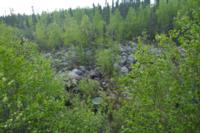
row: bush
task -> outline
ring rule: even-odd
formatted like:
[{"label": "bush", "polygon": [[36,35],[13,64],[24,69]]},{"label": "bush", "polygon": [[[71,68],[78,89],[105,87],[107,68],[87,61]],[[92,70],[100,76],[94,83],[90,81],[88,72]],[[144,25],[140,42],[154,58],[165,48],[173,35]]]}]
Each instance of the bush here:
[{"label": "bush", "polygon": [[78,106],[71,110],[66,112],[65,115],[65,123],[62,123],[64,127],[62,130],[63,131],[69,133],[93,133],[98,132],[98,129],[102,127],[103,123],[103,118],[104,118],[100,113],[96,114],[94,114],[89,107],[82,103],[78,100],[77,102],[79,102],[78,105]]},{"label": "bush", "polygon": [[[152,46],[140,46],[135,56],[137,60],[137,63],[133,65],[133,69],[129,76],[121,78],[121,88],[126,88],[132,98],[132,99],[124,104],[121,109],[117,111],[116,119],[121,122],[121,132],[193,132],[197,132],[200,130],[199,126],[200,122],[198,118],[199,114],[200,101],[199,92],[199,78],[200,80],[199,65],[200,61],[199,59],[200,41],[199,37],[200,33],[200,26],[199,22],[200,10],[197,5],[197,9],[191,11],[193,20],[186,15],[177,19],[176,23],[178,24],[179,29],[171,31],[169,36],[176,37],[180,32],[184,31],[186,25],[189,28],[178,38],[180,47],[175,44],[172,39],[163,35],[158,35],[156,38],[160,41],[156,51]],[[184,51],[179,51],[181,47]]]},{"label": "bush", "polygon": [[115,74],[116,70],[116,67],[115,69],[114,64],[117,64],[118,62],[118,58],[119,60],[117,52],[118,47],[117,47],[114,45],[112,49],[105,49],[97,51],[96,56],[96,63],[100,70],[104,75],[104,76],[111,77]]},{"label": "bush", "polygon": [[76,103],[73,103],[74,106],[71,108],[65,107],[65,93],[63,85],[60,81],[54,78],[54,74],[50,66],[50,63],[40,56],[33,44],[27,41],[22,43],[21,41],[15,39],[12,29],[7,28],[5,25],[0,25],[1,34],[3,37],[0,36],[0,132],[70,132],[68,133],[80,132],[84,133],[89,132],[96,132],[101,125],[102,117],[99,115],[95,114],[84,104],[80,105],[81,101],[76,97],[74,97]]},{"label": "bush", "polygon": [[[51,69],[49,63],[39,56],[33,52],[29,52],[29,55],[27,50],[35,51],[36,49],[32,46],[31,48],[32,43],[25,42],[23,43],[17,40],[15,42],[11,42],[15,40],[8,40],[9,36],[4,34],[4,42],[0,41],[1,42],[0,49],[0,85],[1,90],[0,95],[0,127],[3,131],[7,131],[11,132],[15,131],[17,132],[36,131],[46,131],[55,130],[60,126],[55,124],[61,116],[60,112],[64,109],[63,102],[64,91],[63,86],[60,82],[53,78],[53,74]],[[20,49],[22,44],[24,48]],[[5,27],[4,31],[8,32]]]},{"label": "bush", "polygon": [[78,87],[83,94],[87,96],[94,96],[100,87],[99,82],[95,80],[87,79],[83,79],[85,80],[81,80],[79,83]]}]

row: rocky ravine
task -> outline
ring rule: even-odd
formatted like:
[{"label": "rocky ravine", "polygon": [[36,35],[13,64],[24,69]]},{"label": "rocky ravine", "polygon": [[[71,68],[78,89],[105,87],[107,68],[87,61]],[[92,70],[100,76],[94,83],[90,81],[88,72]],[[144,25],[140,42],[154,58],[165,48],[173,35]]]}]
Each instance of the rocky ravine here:
[{"label": "rocky ravine", "polygon": [[[52,66],[58,74],[59,75],[67,76],[72,80],[80,80],[84,78],[84,77],[88,77],[92,79],[99,80],[101,79],[101,74],[97,69],[96,67],[92,68],[84,66],[77,66],[73,68],[69,65],[69,57],[71,53],[67,50],[69,49],[64,49],[53,52],[45,53],[44,56],[52,61]],[[120,47],[120,60],[118,64],[114,64],[114,68],[115,67],[119,70],[121,74],[127,74],[131,69],[131,64],[135,63],[136,62],[133,56],[133,54],[136,50],[137,48],[137,44],[132,42],[128,42],[124,44],[121,44]]]}]

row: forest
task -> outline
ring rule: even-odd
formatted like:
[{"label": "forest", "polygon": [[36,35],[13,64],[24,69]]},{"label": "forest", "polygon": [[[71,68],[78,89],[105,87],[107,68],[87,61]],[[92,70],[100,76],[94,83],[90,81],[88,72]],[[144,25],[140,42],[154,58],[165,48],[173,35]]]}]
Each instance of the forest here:
[{"label": "forest", "polygon": [[35,13],[34,8],[32,8],[32,15],[20,14],[16,14],[11,11],[9,16],[0,16],[0,133],[119,133],[200,133],[200,0],[158,0],[153,4],[148,0],[135,0],[125,1],[113,0],[112,4],[106,3],[105,6],[93,4],[92,8],[86,8],[66,9],[50,12]]}]

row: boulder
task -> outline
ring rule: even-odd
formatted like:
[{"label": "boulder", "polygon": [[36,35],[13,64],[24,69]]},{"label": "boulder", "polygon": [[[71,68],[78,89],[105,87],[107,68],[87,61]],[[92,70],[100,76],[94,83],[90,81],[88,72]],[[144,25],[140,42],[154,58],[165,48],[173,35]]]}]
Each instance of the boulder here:
[{"label": "boulder", "polygon": [[80,80],[81,78],[82,77],[76,74],[77,73],[69,72],[68,76],[72,79]]},{"label": "boulder", "polygon": [[109,84],[107,81],[103,81],[102,80],[101,85],[103,88],[108,88]]},{"label": "boulder", "polygon": [[64,51],[57,51],[55,54],[56,57],[62,57],[64,55]]},{"label": "boulder", "polygon": [[73,69],[72,72],[80,76],[84,74],[83,73],[80,69]]},{"label": "boulder", "polygon": [[80,79],[82,78],[83,72],[81,70],[77,69],[73,69],[73,70],[68,73],[70,74],[68,74],[71,79],[81,80]]},{"label": "boulder", "polygon": [[187,54],[185,54],[186,52],[184,48],[180,46],[179,45],[178,50],[179,52],[182,57],[183,57]]},{"label": "boulder", "polygon": [[95,70],[91,70],[89,73],[89,77],[92,79],[97,79],[101,78],[101,74]]},{"label": "boulder", "polygon": [[126,56],[122,56],[120,60],[120,65],[122,65],[122,66],[126,64],[127,60],[127,57]]},{"label": "boulder", "polygon": [[84,73],[87,71],[85,67],[86,66],[79,66],[79,69]]},{"label": "boulder", "polygon": [[131,53],[133,50],[131,47],[132,46],[127,46],[126,49],[127,52]]},{"label": "boulder", "polygon": [[122,51],[121,56],[128,56],[128,53],[127,52],[123,52]]},{"label": "boulder", "polygon": [[53,63],[58,64],[62,61],[61,60],[56,58],[53,60]]},{"label": "boulder", "polygon": [[60,63],[60,65],[63,69],[63,67],[67,67],[68,65],[68,63],[64,61]]},{"label": "boulder", "polygon": [[103,98],[101,97],[96,97],[92,99],[92,104],[95,105],[99,105],[103,103]]},{"label": "boulder", "polygon": [[51,56],[51,53],[45,53],[44,56],[46,58],[51,58],[52,54]]},{"label": "boulder", "polygon": [[125,74],[128,74],[129,70],[126,66],[124,66],[121,68],[121,72]]},{"label": "boulder", "polygon": [[126,52],[126,50],[124,46],[122,46],[121,45],[120,50],[122,53],[125,52]]},{"label": "boulder", "polygon": [[129,55],[127,59],[127,63],[129,64],[133,64],[135,62],[133,56],[131,55]]},{"label": "boulder", "polygon": [[138,47],[137,43],[133,42],[132,44],[133,48],[137,48]]}]

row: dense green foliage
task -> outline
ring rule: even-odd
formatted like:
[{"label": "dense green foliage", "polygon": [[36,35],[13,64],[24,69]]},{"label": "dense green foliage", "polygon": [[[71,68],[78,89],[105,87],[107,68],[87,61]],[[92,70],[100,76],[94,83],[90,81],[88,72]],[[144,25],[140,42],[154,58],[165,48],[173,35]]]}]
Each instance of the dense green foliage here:
[{"label": "dense green foliage", "polygon": [[[59,96],[62,98],[62,85],[58,81],[53,79],[53,74],[50,67],[46,61],[40,57],[37,57],[37,53],[36,55],[34,45],[28,42],[24,42],[23,44],[18,40],[8,39],[12,36],[6,34],[11,34],[12,30],[8,31],[4,29],[4,25],[1,25],[1,31],[3,31],[1,34],[0,56],[1,60],[0,70],[1,76],[0,85],[1,91],[0,96],[1,100],[0,109],[1,107],[0,115],[1,121],[0,129],[8,129],[8,131],[14,129],[19,132],[25,130],[47,130],[44,128],[49,127],[55,130],[54,123],[59,119],[54,119],[54,117],[60,118],[60,114],[55,112],[62,110],[62,101],[54,99]],[[51,116],[47,117],[49,113]]]},{"label": "dense green foliage", "polygon": [[[9,16],[1,17],[2,21],[11,26],[17,27],[21,29],[24,35],[38,44],[40,49],[45,50],[57,49],[64,46],[72,48],[70,49],[76,53],[76,65],[88,65],[92,66],[95,65],[95,56],[91,56],[93,55],[103,48],[107,49],[108,48],[113,49],[112,41],[122,42],[126,40],[137,40],[137,36],[141,35],[146,34],[146,38],[150,41],[155,40],[156,33],[165,33],[174,27],[173,22],[174,17],[176,16],[177,10],[182,9],[186,10],[191,7],[190,0],[162,0],[157,2],[157,6],[150,5],[150,3],[148,0],[142,1],[139,0],[137,1],[124,2],[120,3],[119,1],[113,2],[112,7],[107,3],[104,7],[99,5],[97,6],[93,5],[93,8],[61,10],[50,13],[44,12],[41,14],[33,14],[29,16],[25,15],[15,15],[13,14]],[[88,49],[92,51],[89,54]]]},{"label": "dense green foliage", "polygon": [[[96,131],[100,124],[101,118],[94,114],[93,112],[86,108],[86,105],[81,105],[77,104],[75,107],[70,110],[63,105],[67,96],[61,81],[56,79],[48,61],[41,57],[37,51],[34,44],[30,42],[26,41],[22,42],[21,40],[15,38],[15,30],[6,27],[5,25],[1,24],[0,27],[1,32],[0,39],[0,132],[53,132],[51,131],[58,132],[64,131],[71,132],[91,132]],[[78,104],[78,98],[76,101]]]},{"label": "dense green foliage", "polygon": [[114,75],[115,71],[114,63],[118,63],[117,62],[118,57],[115,55],[117,55],[114,51],[107,49],[99,51],[98,51],[96,59],[97,60],[96,63],[100,70],[105,76],[112,77]]},{"label": "dense green foliage", "polygon": [[[196,0],[157,0],[155,5],[151,6],[149,0],[139,1],[141,0],[118,3],[113,1],[112,8],[108,4],[104,7],[94,5],[92,9],[71,9],[64,11],[58,11],[51,13],[44,13],[40,15],[34,14],[30,16],[22,15],[14,15],[1,17],[1,20],[7,24],[0,23],[0,132],[23,132],[47,132],[88,133],[123,133],[146,132],[154,133],[161,132],[190,132],[198,133],[200,130],[200,60],[200,3]],[[79,66],[98,69],[101,76],[97,77],[93,74],[80,80],[81,81],[63,77],[55,72],[52,68],[50,62],[39,53],[38,50],[47,50],[52,51],[61,47],[68,49],[68,58],[70,67]],[[119,63],[121,43],[128,41],[135,41],[139,35],[136,50],[133,55],[136,61],[132,66],[131,71],[126,75],[120,75],[119,71],[115,65]],[[72,82],[68,85],[64,87],[63,81]]]},{"label": "dense green foliage", "polygon": [[43,13],[39,15],[33,14],[32,16],[20,15],[14,15],[3,17],[0,19],[9,25],[15,26],[23,30],[27,36],[39,43],[41,47],[49,46],[68,45],[71,43],[91,43],[96,43],[98,45],[104,42],[112,36],[112,38],[110,39],[122,41],[125,39],[132,39],[136,36],[142,34],[142,32],[146,32],[153,37],[148,39],[154,39],[153,35],[157,32],[167,32],[168,30],[173,28],[173,19],[176,15],[176,11],[184,7],[179,5],[190,5],[190,0],[161,0],[157,6],[151,6],[148,0],[143,1],[145,2],[135,1],[137,2],[132,1],[128,3],[119,3],[118,0],[115,4],[114,1],[111,8],[108,3],[103,7],[94,5],[92,9],[88,8],[84,9],[75,9],[63,10],[50,13],[43,12]]},{"label": "dense green foliage", "polygon": [[[200,56],[198,51],[200,50],[200,37],[199,39],[200,31],[200,16],[199,12],[200,10],[199,6],[196,6],[185,13],[193,15],[181,17],[181,11],[176,21],[177,29],[170,31],[170,37],[163,35],[158,35],[157,38],[159,42],[158,46],[156,48],[149,45],[143,45],[140,43],[138,51],[135,55],[137,59],[137,63],[133,65],[133,69],[129,76],[122,78],[120,82],[122,82],[121,87],[125,86],[132,99],[123,105],[123,106],[118,112],[123,125],[121,132],[193,132],[199,132],[200,128],[199,114],[200,104],[200,90],[199,92],[200,82],[199,70],[200,66]],[[177,37],[178,33],[182,35],[178,38],[180,47],[177,47],[172,38]],[[182,47],[185,51],[180,51]],[[198,5],[197,1],[193,3]]]}]

